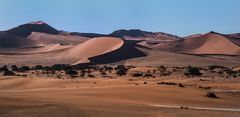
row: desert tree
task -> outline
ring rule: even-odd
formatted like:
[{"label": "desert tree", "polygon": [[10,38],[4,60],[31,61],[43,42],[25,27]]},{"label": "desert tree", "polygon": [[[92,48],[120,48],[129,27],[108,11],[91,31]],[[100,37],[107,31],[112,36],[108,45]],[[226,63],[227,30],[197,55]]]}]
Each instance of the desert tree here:
[{"label": "desert tree", "polygon": [[12,71],[7,70],[5,71],[4,71],[3,75],[6,76],[15,76],[16,74]]},{"label": "desert tree", "polygon": [[18,71],[18,67],[16,65],[12,65],[11,67],[12,71]]},{"label": "desert tree", "polygon": [[200,68],[194,67],[189,66],[188,68],[187,66],[187,69],[185,73],[186,76],[194,76],[192,77],[197,76],[201,76],[202,74],[199,69]]},{"label": "desert tree", "polygon": [[145,78],[150,78],[148,77],[155,78],[155,76],[148,72],[149,73],[146,73],[142,76]]},{"label": "desert tree", "polygon": [[212,65],[208,66],[208,69],[211,70],[218,69],[216,68],[222,69],[226,69],[226,67],[217,65]]},{"label": "desert tree", "polygon": [[3,65],[5,66],[0,67],[0,71],[2,72],[7,71],[9,71],[7,65]]},{"label": "desert tree", "polygon": [[90,78],[94,78],[96,77],[92,74],[88,74],[88,77]]},{"label": "desert tree", "polygon": [[210,98],[218,98],[216,94],[212,92],[207,92],[206,96]]},{"label": "desert tree", "polygon": [[99,72],[101,73],[102,77],[106,77],[107,75],[108,74],[104,71]]},{"label": "desert tree", "polygon": [[68,70],[66,68],[70,65],[62,64],[54,64],[54,65],[50,67],[50,69],[55,71]]},{"label": "desert tree", "polygon": [[12,76],[16,75],[12,70],[11,72],[5,64],[4,66],[0,68],[0,71],[4,73],[2,74],[5,76]]},{"label": "desert tree", "polygon": [[32,68],[34,70],[43,70],[45,68],[41,65],[37,65]]},{"label": "desert tree", "polygon": [[72,76],[70,77],[73,77],[78,75],[78,72],[72,69],[68,70],[67,71],[66,69],[65,74]]},{"label": "desert tree", "polygon": [[114,69],[116,70],[116,74],[120,76],[126,75],[128,70],[124,65],[119,65]]},{"label": "desert tree", "polygon": [[166,69],[166,67],[164,66],[160,66],[156,69],[159,71],[165,71]]},{"label": "desert tree", "polygon": [[32,69],[28,66],[22,66],[18,68],[18,71],[21,72],[25,72],[30,70]]},{"label": "desert tree", "polygon": [[86,73],[86,71],[84,70],[80,70],[80,77],[85,77]]},{"label": "desert tree", "polygon": [[143,73],[141,72],[135,72],[137,73],[133,73],[132,76],[133,77],[142,77],[143,75]]}]

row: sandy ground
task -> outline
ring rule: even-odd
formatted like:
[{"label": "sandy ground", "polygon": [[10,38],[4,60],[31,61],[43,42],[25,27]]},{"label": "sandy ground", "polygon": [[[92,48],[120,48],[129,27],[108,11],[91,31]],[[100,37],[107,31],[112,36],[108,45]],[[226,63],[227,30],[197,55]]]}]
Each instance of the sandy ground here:
[{"label": "sandy ground", "polygon": [[[12,77],[2,77],[0,80],[0,117],[43,117],[80,117],[113,117],[111,116],[120,117],[189,117],[219,117],[217,116],[226,117],[240,117],[240,112],[217,111],[209,110],[182,109],[178,108],[172,108],[153,106],[156,105],[162,105],[192,107],[219,108],[240,108],[239,93],[231,93],[231,91],[240,91],[240,83],[239,79],[199,81],[199,79],[181,78],[175,78],[163,77],[143,79],[144,78],[134,78],[132,81],[124,77],[113,79],[104,78],[86,79],[63,79],[30,78]],[[209,98],[205,96],[207,89],[199,89],[198,85],[205,86],[211,86],[215,90],[224,90],[227,92],[217,92],[218,99]],[[185,88],[177,87],[179,86],[159,85],[156,83],[161,81],[180,83],[184,84]],[[147,84],[143,84],[146,80]]]}]

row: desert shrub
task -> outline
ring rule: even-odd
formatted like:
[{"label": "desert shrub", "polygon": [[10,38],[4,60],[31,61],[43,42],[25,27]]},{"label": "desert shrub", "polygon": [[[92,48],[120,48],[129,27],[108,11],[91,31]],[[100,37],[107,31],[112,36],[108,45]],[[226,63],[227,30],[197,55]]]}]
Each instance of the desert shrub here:
[{"label": "desert shrub", "polygon": [[128,69],[136,68],[136,66],[130,65],[125,67]]},{"label": "desert shrub", "polygon": [[223,69],[227,68],[223,66],[214,65],[210,65],[212,66],[208,66],[209,71],[210,70],[213,70],[218,68]]},{"label": "desert shrub", "polygon": [[37,65],[32,68],[34,70],[43,70],[45,68],[41,65]]},{"label": "desert shrub", "polygon": [[0,68],[1,73],[2,72],[9,71],[7,66],[5,65],[1,67]]},{"label": "desert shrub", "polygon": [[157,70],[155,68],[153,71],[153,74],[156,74]]},{"label": "desert shrub", "polygon": [[65,72],[67,75],[74,76],[78,75],[78,72],[72,69],[66,71]]},{"label": "desert shrub", "polygon": [[116,73],[117,75],[122,76],[127,74],[127,71],[123,70],[119,69],[121,70],[117,70]]},{"label": "desert shrub", "polygon": [[107,75],[107,73],[105,71],[101,71],[101,75],[104,77],[108,76]]},{"label": "desert shrub", "polygon": [[69,70],[74,69],[72,66],[68,65],[66,65],[66,68],[65,66],[63,70],[65,71]]},{"label": "desert shrub", "polygon": [[128,81],[133,81],[133,79],[128,79]]},{"label": "desert shrub", "polygon": [[88,63],[82,63],[72,66],[73,69],[79,70],[92,69],[96,69],[96,66],[90,66],[90,64]]},{"label": "desert shrub", "polygon": [[158,85],[177,85],[177,83],[171,82],[157,82]]},{"label": "desert shrub", "polygon": [[92,73],[91,69],[86,69],[86,73],[91,74]]},{"label": "desert shrub", "polygon": [[207,92],[206,96],[210,98],[218,98],[215,93],[211,92]]},{"label": "desert shrub", "polygon": [[114,69],[116,70],[116,74],[120,76],[128,74],[127,73],[128,69],[123,65],[119,65]]},{"label": "desert shrub", "polygon": [[85,70],[81,70],[80,73],[80,77],[85,77],[86,71]]},{"label": "desert shrub", "polygon": [[56,77],[56,78],[61,79],[62,79],[62,75],[60,74],[59,73]]},{"label": "desert shrub", "polygon": [[144,83],[145,84],[147,84],[146,80]]},{"label": "desert shrub", "polygon": [[201,76],[202,74],[199,69],[200,68],[194,67],[189,66],[187,69],[187,71],[185,73],[186,76],[194,76],[192,77],[197,76]]},{"label": "desert shrub", "polygon": [[143,77],[145,77],[149,78],[150,77],[155,78],[155,76],[154,76],[150,73],[146,73],[146,75],[145,73]]},{"label": "desert shrub", "polygon": [[205,87],[202,88],[204,89],[211,89],[211,87],[207,86]]},{"label": "desert shrub", "polygon": [[230,75],[234,75],[238,73],[237,72],[230,69],[226,69],[224,70],[226,74]]},{"label": "desert shrub", "polygon": [[222,75],[223,73],[223,71],[217,71],[217,75],[218,74]]},{"label": "desert shrub", "polygon": [[207,86],[198,86],[198,88],[205,89],[211,89],[211,87]]},{"label": "desert shrub", "polygon": [[189,109],[189,108],[185,106],[181,106],[180,109]]},{"label": "desert shrub", "polygon": [[12,71],[7,70],[5,71],[4,71],[3,75],[6,76],[15,76],[16,74]]},{"label": "desert shrub", "polygon": [[51,67],[49,66],[43,66],[45,67],[41,70],[46,71],[51,70]]},{"label": "desert shrub", "polygon": [[133,72],[132,77],[142,77],[143,75],[143,73],[142,73],[136,72],[138,73],[134,73]]},{"label": "desert shrub", "polygon": [[172,72],[166,71],[165,72],[161,72],[160,75],[161,76],[169,76],[173,73]]},{"label": "desert shrub", "polygon": [[90,78],[94,78],[96,77],[92,74],[88,74],[88,77]]},{"label": "desert shrub", "polygon": [[69,65],[63,64],[56,64],[52,66],[51,65],[50,70],[60,71],[61,70],[71,70],[66,68],[69,67]]},{"label": "desert shrub", "polygon": [[124,65],[119,65],[115,67],[115,70],[121,69],[128,70]]},{"label": "desert shrub", "polygon": [[11,67],[12,71],[18,71],[18,67],[16,65],[12,65]]},{"label": "desert shrub", "polygon": [[25,72],[31,70],[31,68],[27,66],[20,66],[22,67],[18,68],[18,71],[21,72]]},{"label": "desert shrub", "polygon": [[164,66],[160,66],[156,69],[158,69],[158,71],[165,71],[166,69],[166,67]]},{"label": "desert shrub", "polygon": [[104,66],[100,68],[99,69],[100,72],[107,71],[108,71],[110,74],[113,69],[111,66]]},{"label": "desert shrub", "polygon": [[29,75],[26,74],[24,74],[22,75],[19,76],[27,77]]},{"label": "desert shrub", "polygon": [[178,86],[184,88],[184,85],[180,83],[179,82]]}]

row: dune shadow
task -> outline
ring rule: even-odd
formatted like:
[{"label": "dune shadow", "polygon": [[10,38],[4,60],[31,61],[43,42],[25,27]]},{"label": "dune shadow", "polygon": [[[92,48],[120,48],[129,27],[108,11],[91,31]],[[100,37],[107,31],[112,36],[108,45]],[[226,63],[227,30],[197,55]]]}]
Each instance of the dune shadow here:
[{"label": "dune shadow", "polygon": [[138,49],[136,48],[138,47],[136,43],[138,42],[134,41],[124,40],[124,45],[120,48],[114,51],[101,55],[90,58],[89,59],[91,62],[91,64],[104,64],[118,62],[124,60],[133,58],[142,57],[146,56],[146,54]]}]

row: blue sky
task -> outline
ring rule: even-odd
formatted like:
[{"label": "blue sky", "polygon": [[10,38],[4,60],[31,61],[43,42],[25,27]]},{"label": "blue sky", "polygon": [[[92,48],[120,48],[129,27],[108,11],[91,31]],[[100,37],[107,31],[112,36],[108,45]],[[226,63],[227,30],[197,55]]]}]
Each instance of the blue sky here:
[{"label": "blue sky", "polygon": [[0,0],[0,30],[5,30],[16,26],[20,24],[28,23],[28,22],[41,20],[46,22],[50,25],[60,30],[63,29],[67,31],[105,33],[103,34],[110,33],[115,30],[122,29],[139,29],[156,32],[158,31],[184,36],[196,33],[205,33],[213,30],[222,33],[231,33],[240,32],[240,0]]}]

